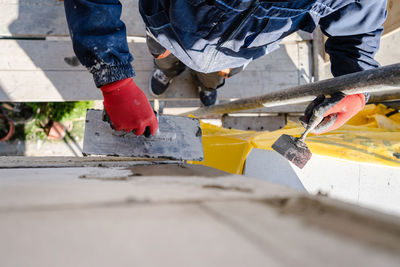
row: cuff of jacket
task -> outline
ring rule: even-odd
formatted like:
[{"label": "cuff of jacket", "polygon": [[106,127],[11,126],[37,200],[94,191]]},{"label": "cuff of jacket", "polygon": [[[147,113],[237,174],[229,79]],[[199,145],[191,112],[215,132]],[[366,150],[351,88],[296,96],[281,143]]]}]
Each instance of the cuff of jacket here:
[{"label": "cuff of jacket", "polygon": [[135,73],[130,63],[127,63],[129,64],[114,66],[110,66],[104,65],[98,68],[92,68],[89,70],[93,75],[94,81],[97,87],[99,88],[104,85],[135,76]]}]

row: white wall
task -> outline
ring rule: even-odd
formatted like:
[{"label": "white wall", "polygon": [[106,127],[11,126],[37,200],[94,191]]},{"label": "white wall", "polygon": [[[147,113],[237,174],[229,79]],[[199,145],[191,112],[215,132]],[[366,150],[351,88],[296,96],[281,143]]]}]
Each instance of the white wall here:
[{"label": "white wall", "polygon": [[309,191],[308,192],[314,194],[319,192],[328,194],[331,197],[368,207],[377,209],[384,212],[400,215],[400,168],[354,162],[348,161],[316,155],[315,154],[304,168],[300,169],[287,161],[275,151],[253,149],[250,153],[246,161],[244,175],[285,185],[296,189]]}]

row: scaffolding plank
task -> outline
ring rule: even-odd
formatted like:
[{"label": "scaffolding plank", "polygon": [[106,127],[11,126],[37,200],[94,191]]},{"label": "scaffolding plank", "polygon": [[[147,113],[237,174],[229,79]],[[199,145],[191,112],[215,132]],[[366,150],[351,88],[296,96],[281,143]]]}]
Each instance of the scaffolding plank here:
[{"label": "scaffolding plank", "polygon": [[273,131],[278,130],[282,128],[286,125],[286,118],[284,115],[270,116],[241,116],[237,114],[234,116],[223,116],[222,120],[222,124],[224,128],[244,130],[261,131]]},{"label": "scaffolding plank", "polygon": [[[64,101],[87,100],[102,100],[101,92],[96,89],[90,75],[84,67],[79,64],[74,55],[70,41],[38,40],[0,40],[0,59],[0,101]],[[227,80],[225,86],[219,90],[219,100],[227,100],[244,97],[255,96],[267,92],[280,90],[289,87],[299,85],[299,78],[302,72],[298,70],[299,64],[298,43],[284,45],[279,49],[249,64],[245,71]],[[129,46],[135,58],[133,65],[136,72],[135,82],[143,89],[150,99],[154,98],[148,92],[149,77],[153,68],[153,62],[143,38],[129,39]],[[166,94],[159,98],[169,100],[198,99],[198,91],[193,84],[190,72],[188,70],[174,80]]]},{"label": "scaffolding plank", "polygon": [[[36,0],[2,0],[0,3],[0,36],[23,36],[28,37],[49,36],[68,36],[69,32],[65,16],[64,5],[64,1]],[[138,1],[124,0],[120,0],[123,6],[122,13],[122,19],[126,25],[127,29],[128,36],[145,36],[145,27],[138,10]]]},{"label": "scaffolding plank", "polygon": [[394,31],[400,28],[400,2],[395,0],[388,0],[388,4],[387,8],[388,12],[388,16],[383,26],[384,26],[384,35],[389,34]]},{"label": "scaffolding plank", "polygon": [[385,65],[389,65],[394,64],[400,62],[400,49],[396,46],[400,41],[400,28],[382,37],[380,45],[380,49],[376,55],[376,60],[381,64],[385,66]]}]

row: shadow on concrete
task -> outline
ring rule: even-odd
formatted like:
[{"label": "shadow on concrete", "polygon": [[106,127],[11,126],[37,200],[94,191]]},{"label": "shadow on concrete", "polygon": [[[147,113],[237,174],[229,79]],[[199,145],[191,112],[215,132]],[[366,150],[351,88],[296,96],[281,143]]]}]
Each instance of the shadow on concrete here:
[{"label": "shadow on concrete", "polygon": [[[17,6],[18,10],[18,17],[8,25],[9,36],[4,37],[9,40],[16,42],[23,51],[29,58],[27,66],[23,66],[15,64],[16,71],[25,72],[21,74],[17,72],[10,73],[7,91],[3,89],[0,93],[0,99],[8,99],[11,97],[5,92],[20,89],[18,88],[11,88],[13,80],[17,81],[18,77],[15,75],[26,75],[19,83],[15,82],[16,86],[23,87],[23,90],[27,91],[27,87],[31,85],[33,89],[38,91],[41,95],[30,94],[31,101],[48,101],[51,99],[45,97],[55,96],[61,100],[86,100],[98,98],[102,95],[96,89],[90,74],[86,70],[79,62],[74,55],[64,12],[64,5],[63,1],[50,0],[19,0],[18,3],[10,7]],[[14,7],[11,12],[17,12]],[[29,79],[33,80],[30,85]],[[82,88],[89,88],[83,91]],[[21,58],[20,62],[25,62]]]},{"label": "shadow on concrete", "polygon": [[301,191],[306,192],[306,190],[297,174],[293,169],[292,165],[284,158],[280,155],[274,151],[269,150],[253,149],[249,154],[246,160],[244,174],[246,176],[283,185]]},{"label": "shadow on concrete", "polygon": [[0,97],[1,101],[7,102],[11,100],[10,99],[9,97],[3,88],[1,84],[1,80],[0,82]]}]

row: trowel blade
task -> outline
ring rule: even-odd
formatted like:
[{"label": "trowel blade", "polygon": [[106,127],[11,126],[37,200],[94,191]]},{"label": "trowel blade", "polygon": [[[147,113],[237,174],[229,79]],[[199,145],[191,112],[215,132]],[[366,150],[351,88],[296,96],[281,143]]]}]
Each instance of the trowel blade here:
[{"label": "trowel blade", "polygon": [[202,142],[202,137],[200,125],[198,120],[193,118],[164,115],[159,116],[159,130],[156,135],[150,137],[140,136],[136,136],[132,133],[117,132],[110,127],[109,123],[102,120],[102,110],[87,110],[83,148],[83,155],[102,155],[128,157],[147,158],[158,158],[180,160],[191,160],[202,161],[204,157]]},{"label": "trowel blade", "polygon": [[283,134],[278,139],[272,146],[273,149],[284,157],[291,162],[301,169],[305,166],[310,159],[312,155],[311,151],[309,149],[305,143],[301,142],[300,145],[295,137],[289,135]]}]

